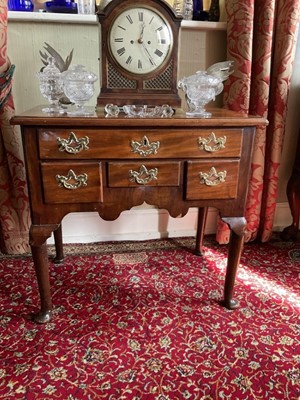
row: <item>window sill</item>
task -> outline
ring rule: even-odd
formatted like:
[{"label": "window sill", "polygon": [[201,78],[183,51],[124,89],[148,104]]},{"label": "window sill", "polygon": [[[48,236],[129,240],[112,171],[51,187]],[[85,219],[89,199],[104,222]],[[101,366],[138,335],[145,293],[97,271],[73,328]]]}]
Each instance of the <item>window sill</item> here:
[{"label": "window sill", "polygon": [[[69,14],[59,13],[35,12],[24,12],[8,11],[8,21],[41,22],[61,23],[90,24],[97,24],[97,19],[96,15]],[[201,31],[214,30],[221,30],[226,31],[227,26],[226,22],[219,22],[197,21],[187,21],[183,20],[181,25],[182,29],[187,30],[197,30]]]}]

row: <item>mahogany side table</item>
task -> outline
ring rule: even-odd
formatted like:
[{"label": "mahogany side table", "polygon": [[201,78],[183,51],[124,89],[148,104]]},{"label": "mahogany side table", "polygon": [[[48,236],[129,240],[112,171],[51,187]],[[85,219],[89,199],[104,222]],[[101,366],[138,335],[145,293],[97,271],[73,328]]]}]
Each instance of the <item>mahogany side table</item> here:
[{"label": "mahogany side table", "polygon": [[82,212],[97,211],[104,220],[115,220],[121,212],[144,202],[165,209],[174,217],[185,215],[190,207],[198,207],[199,217],[195,253],[201,254],[207,207],[217,208],[223,221],[231,227],[231,237],[228,252],[228,260],[224,288],[224,306],[230,309],[237,308],[237,302],[233,297],[235,279],[243,247],[246,222],[244,215],[255,126],[267,123],[263,118],[243,115],[223,109],[213,109],[211,119],[188,118],[180,111],[170,118],[127,118],[123,116],[108,118],[100,111],[89,117],[50,116],[43,113],[40,106],[13,118],[10,123],[21,125],[30,199],[32,225],[30,229],[30,243],[39,288],[41,305],[40,310],[35,316],[35,322],[46,323],[51,319],[52,302],[49,278],[49,267],[46,241],[54,231],[58,260],[63,258],[61,223],[64,216],[71,212]]}]

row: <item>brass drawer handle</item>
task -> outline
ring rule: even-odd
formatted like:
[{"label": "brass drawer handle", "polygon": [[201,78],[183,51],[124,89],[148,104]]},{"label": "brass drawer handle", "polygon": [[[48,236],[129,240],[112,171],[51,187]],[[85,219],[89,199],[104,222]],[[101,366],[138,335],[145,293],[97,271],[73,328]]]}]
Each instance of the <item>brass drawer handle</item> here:
[{"label": "brass drawer handle", "polygon": [[63,139],[59,137],[57,138],[57,142],[59,146],[59,151],[63,152],[65,151],[68,153],[72,154],[76,154],[84,150],[86,150],[90,148],[88,146],[89,142],[89,138],[86,136],[79,139],[76,136],[74,132],[71,132],[68,138],[69,139]]},{"label": "brass drawer handle", "polygon": [[65,189],[74,190],[87,186],[88,175],[85,173],[77,176],[71,168],[68,172],[67,176],[60,175],[56,175],[56,179],[59,187],[64,187]]},{"label": "brass drawer handle", "polygon": [[227,171],[226,170],[219,172],[218,173],[214,167],[212,167],[209,173],[200,172],[199,174],[200,178],[200,183],[209,186],[216,186],[220,184],[225,182],[225,179],[227,175]]},{"label": "brass drawer handle", "polygon": [[140,155],[145,157],[146,156],[153,154],[157,154],[157,152],[160,146],[160,142],[159,141],[150,143],[148,138],[146,137],[148,136],[143,136],[143,137],[140,142],[132,140],[131,143],[132,152],[134,153],[138,153]]},{"label": "brass drawer handle", "polygon": [[130,180],[131,182],[135,182],[139,184],[146,184],[152,181],[157,179],[158,171],[157,167],[149,170],[148,170],[145,165],[142,165],[139,171],[129,170],[129,174]]},{"label": "brass drawer handle", "polygon": [[217,138],[214,132],[210,132],[212,133],[206,138],[199,137],[198,140],[198,145],[201,150],[204,150],[208,152],[214,152],[225,148],[225,144],[227,139],[226,136],[221,137]]}]

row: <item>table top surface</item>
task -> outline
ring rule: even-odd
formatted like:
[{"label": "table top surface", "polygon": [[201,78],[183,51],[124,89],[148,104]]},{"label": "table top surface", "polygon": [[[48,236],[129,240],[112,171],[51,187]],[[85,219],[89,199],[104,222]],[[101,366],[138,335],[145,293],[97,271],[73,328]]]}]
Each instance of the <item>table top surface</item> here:
[{"label": "table top surface", "polygon": [[209,118],[203,118],[187,117],[183,110],[176,110],[175,114],[171,117],[163,118],[159,117],[151,118],[128,117],[123,113],[119,113],[118,117],[107,117],[103,109],[96,110],[92,106],[88,109],[94,113],[90,116],[70,116],[66,114],[61,115],[53,114],[47,114],[41,111],[44,106],[38,106],[18,115],[14,116],[10,121],[12,125],[35,126],[48,126],[52,125],[63,126],[109,127],[137,127],[141,126],[145,128],[158,127],[184,127],[188,128],[195,127],[204,127],[215,126],[219,127],[234,126],[256,126],[267,125],[267,120],[263,117],[245,114],[221,108],[214,108],[208,109],[213,115]]}]

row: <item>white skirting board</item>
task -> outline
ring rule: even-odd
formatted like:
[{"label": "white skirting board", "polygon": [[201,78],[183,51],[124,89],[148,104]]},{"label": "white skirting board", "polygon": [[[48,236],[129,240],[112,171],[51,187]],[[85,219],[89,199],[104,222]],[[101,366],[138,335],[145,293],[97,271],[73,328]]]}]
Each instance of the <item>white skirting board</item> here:
[{"label": "white skirting board", "polygon": [[[170,237],[180,237],[195,236],[197,223],[197,208],[191,208],[185,216],[180,218],[171,218],[166,210],[159,210],[155,208],[142,208],[138,207],[127,211],[124,211],[116,221],[105,221],[99,217],[98,213],[93,212],[89,213],[73,213],[66,216],[62,221],[63,237],[64,243],[87,243],[105,241],[140,240],[154,239]],[[291,223],[291,215],[288,203],[278,203],[276,209],[273,231],[280,231]],[[212,234],[216,232],[216,223],[218,213],[216,209],[209,208],[205,234]],[[53,236],[48,241],[49,245],[53,243]]]}]

